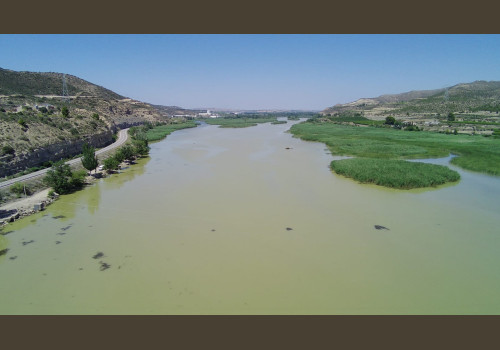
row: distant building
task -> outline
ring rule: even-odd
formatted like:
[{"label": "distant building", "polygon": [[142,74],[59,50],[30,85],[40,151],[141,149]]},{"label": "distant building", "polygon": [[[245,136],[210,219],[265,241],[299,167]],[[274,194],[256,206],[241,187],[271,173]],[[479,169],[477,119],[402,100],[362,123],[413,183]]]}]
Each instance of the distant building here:
[{"label": "distant building", "polygon": [[207,109],[207,112],[202,113],[198,113],[198,115],[196,116],[203,118],[216,118],[220,116],[216,114],[212,114],[209,109],[208,111]]}]

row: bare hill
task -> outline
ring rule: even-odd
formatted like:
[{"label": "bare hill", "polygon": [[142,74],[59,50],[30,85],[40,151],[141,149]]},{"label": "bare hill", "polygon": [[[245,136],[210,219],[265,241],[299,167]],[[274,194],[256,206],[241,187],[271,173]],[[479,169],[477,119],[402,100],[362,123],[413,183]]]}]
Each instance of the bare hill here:
[{"label": "bare hill", "polygon": [[87,141],[97,147],[103,147],[113,141],[112,135],[119,129],[148,122],[155,123],[169,123],[174,112],[181,114],[188,114],[185,110],[152,105],[125,97],[105,88],[71,75],[65,75],[67,94],[63,97],[63,73],[18,72],[0,68],[0,177],[14,173],[30,167],[38,166],[48,161],[80,154],[82,142]]}]

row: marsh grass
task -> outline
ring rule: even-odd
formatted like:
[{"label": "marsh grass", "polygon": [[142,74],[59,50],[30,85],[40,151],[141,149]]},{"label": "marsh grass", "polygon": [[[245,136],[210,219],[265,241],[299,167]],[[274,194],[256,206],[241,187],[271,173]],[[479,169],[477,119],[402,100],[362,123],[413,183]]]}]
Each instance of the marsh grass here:
[{"label": "marsh grass", "polygon": [[157,141],[162,139],[173,132],[182,129],[195,127],[198,125],[192,121],[186,121],[188,122],[181,123],[164,125],[158,126],[148,130],[146,134],[147,141]]},{"label": "marsh grass", "polygon": [[263,116],[265,117],[253,117],[249,118],[245,117],[238,117],[220,118],[206,119],[205,122],[211,125],[218,125],[223,128],[241,128],[255,126],[260,123],[277,122],[277,118],[275,117]]},{"label": "marsh grass", "polygon": [[293,125],[290,132],[297,137],[309,141],[317,141],[325,143],[334,155],[344,155],[368,158],[403,159],[433,158],[444,157],[451,153],[458,155],[450,163],[469,170],[496,175],[500,175],[500,140],[489,137],[462,135],[448,135],[430,132],[411,133],[393,129],[369,127],[358,127],[342,125],[331,123],[314,123],[307,122]]},{"label": "marsh grass", "polygon": [[445,166],[418,162],[410,162],[402,160],[367,158],[353,158],[349,159],[337,160],[331,162],[331,167],[336,173],[356,180],[362,183],[370,183],[382,186],[401,189],[407,189],[427,187],[433,187],[450,182],[455,182],[459,180],[460,176],[456,171],[452,170]]}]

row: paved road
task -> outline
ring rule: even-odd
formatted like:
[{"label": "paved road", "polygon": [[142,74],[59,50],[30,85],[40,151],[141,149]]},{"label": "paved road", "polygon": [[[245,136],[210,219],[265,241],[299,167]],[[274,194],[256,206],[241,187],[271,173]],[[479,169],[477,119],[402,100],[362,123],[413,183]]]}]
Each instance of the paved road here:
[{"label": "paved road", "polygon": [[[15,178],[6,181],[0,182],[0,189],[7,188],[15,183],[24,181],[28,180],[44,175],[51,168],[48,168],[35,172]],[[96,155],[102,154],[122,145],[127,141],[128,137],[128,128],[119,131],[118,137],[117,141],[110,145],[95,152]],[[81,158],[78,158],[67,161],[66,164],[72,165],[81,162]]]}]

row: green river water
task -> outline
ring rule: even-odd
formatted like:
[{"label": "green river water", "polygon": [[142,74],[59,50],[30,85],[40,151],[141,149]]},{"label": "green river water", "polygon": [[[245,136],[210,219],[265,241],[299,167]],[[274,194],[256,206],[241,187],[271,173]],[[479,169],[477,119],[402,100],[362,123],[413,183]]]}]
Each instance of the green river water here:
[{"label": "green river water", "polygon": [[[175,132],[162,141],[151,145],[150,157],[81,191],[62,197],[42,212],[8,225],[0,239],[0,249],[10,249],[0,259],[0,314],[500,314],[500,178],[464,171],[452,166],[463,177],[459,183],[434,189],[405,191],[360,184],[332,173],[328,165],[333,158],[321,143],[304,142],[286,133],[292,123],[279,125],[264,124],[245,129],[225,129],[207,125]],[[386,226],[388,230],[376,230],[374,225]],[[432,162],[447,164],[449,158]],[[101,251],[104,256],[94,258]]]}]

